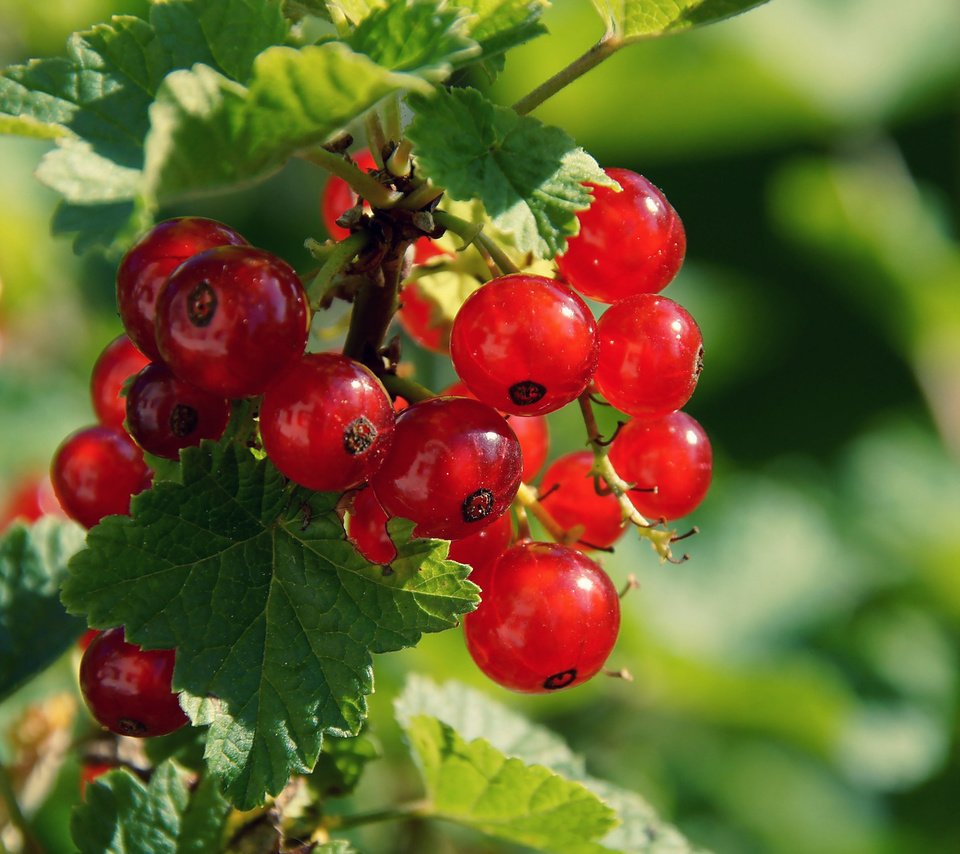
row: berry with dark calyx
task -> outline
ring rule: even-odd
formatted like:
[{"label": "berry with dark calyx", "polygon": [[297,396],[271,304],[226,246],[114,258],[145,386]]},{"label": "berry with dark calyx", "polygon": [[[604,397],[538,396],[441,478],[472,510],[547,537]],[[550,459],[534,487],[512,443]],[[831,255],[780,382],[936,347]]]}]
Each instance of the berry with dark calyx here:
[{"label": "berry with dark calyx", "polygon": [[389,514],[417,522],[419,535],[452,539],[468,536],[491,524],[508,509],[519,488],[522,462],[519,442],[508,424],[496,410],[476,400],[457,397],[438,397],[411,406],[398,415],[392,449],[371,482],[384,509]]},{"label": "berry with dark calyx", "polygon": [[712,449],[706,433],[696,420],[684,412],[675,412],[658,419],[648,420],[634,419],[622,428],[610,446],[610,459],[619,476],[636,487],[629,495],[638,512],[651,519],[676,519],[691,513],[704,498],[710,485],[712,473]]},{"label": "berry with dark calyx", "polygon": [[55,453],[51,468],[51,478],[56,495],[65,513],[71,518],[88,528],[93,527],[106,515],[128,515],[131,497],[150,485],[151,473],[144,462],[142,451],[123,430],[99,425],[78,430],[66,438]]},{"label": "berry with dark calyx", "polygon": [[208,393],[176,377],[164,363],[153,362],[139,372],[131,386],[126,400],[128,429],[135,441],[146,451],[157,456],[177,460],[182,448],[198,445],[202,439],[219,439],[226,427],[230,416],[229,400]]},{"label": "berry with dark calyx", "polygon": [[264,250],[251,247],[226,246],[208,250],[183,263],[170,277],[157,303],[157,341],[163,359],[177,376],[210,393],[228,398],[239,398],[262,394],[280,373],[298,360],[306,345],[310,316],[304,289],[294,270],[283,260]]},{"label": "berry with dark calyx", "polygon": [[620,621],[619,595],[608,575],[595,563],[577,550],[556,544],[526,541],[510,547],[490,568],[470,576],[481,588],[482,604],[463,619],[467,648],[480,669],[495,682],[516,692],[546,693],[582,683],[599,672],[616,642]]},{"label": "berry with dark calyx", "polygon": [[[331,176],[327,182],[321,197],[321,213],[323,222],[331,238],[335,240],[342,240],[349,236],[350,231],[335,222],[343,213],[357,204],[358,196],[346,181],[336,176]],[[375,160],[369,150],[362,150],[351,156],[355,164],[362,172],[368,172],[377,168]]]},{"label": "berry with dark calyx", "polygon": [[589,451],[579,451],[564,455],[553,462],[544,474],[540,489],[544,506],[556,522],[567,531],[581,524],[584,529],[576,544],[578,548],[607,548],[617,541],[623,533],[622,514],[619,502],[612,493],[600,494],[596,487],[601,486],[592,474],[594,455]]},{"label": "berry with dark calyx", "polygon": [[202,217],[183,217],[160,222],[137,241],[121,260],[117,275],[117,298],[120,317],[126,331],[134,345],[151,360],[156,361],[161,357],[156,342],[155,313],[157,300],[170,274],[184,261],[205,250],[222,245],[246,245],[247,241],[238,233],[224,224]]},{"label": "berry with dark calyx", "polygon": [[136,374],[149,363],[149,359],[138,350],[127,335],[122,334],[109,343],[98,358],[91,375],[91,395],[94,409],[98,422],[104,425],[122,428],[126,414],[126,402],[121,393],[128,379]]},{"label": "berry with dark calyx", "polygon": [[681,408],[693,394],[702,368],[703,349],[701,332],[691,315],[679,304],[663,296],[642,294],[614,304],[600,318],[597,331],[600,351],[594,382],[597,389],[613,406],[631,415],[645,418],[658,417]]},{"label": "berry with dark calyx", "polygon": [[686,247],[685,232],[680,218],[661,192],[643,176],[623,168],[609,168],[604,171],[621,185],[622,192],[599,186],[592,186],[594,199],[590,207],[576,214],[580,224],[579,234],[569,240],[566,251],[557,258],[557,266],[564,279],[579,292],[600,302],[612,303],[639,293],[657,293],[673,280],[682,265]]},{"label": "berry with dark calyx", "polygon": [[580,297],[564,284],[538,275],[512,274],[488,282],[470,295],[457,313],[451,333],[451,356],[458,375],[478,399],[504,412],[525,416],[543,414],[560,408],[578,397],[592,378],[597,358],[596,324],[590,310]]},{"label": "berry with dark calyx", "polygon": [[342,491],[363,483],[380,467],[390,448],[396,417],[392,402],[382,384],[368,368],[342,355],[334,353],[306,354],[269,386],[264,395],[260,415],[260,429],[264,449],[273,464],[288,478],[313,490]]},{"label": "berry with dark calyx", "polygon": [[115,628],[104,632],[87,647],[80,664],[80,688],[87,706],[96,720],[107,729],[120,735],[139,737],[149,737],[167,734],[185,725],[188,721],[171,686],[175,660],[175,650],[142,650],[139,646],[126,642],[123,628]]}]

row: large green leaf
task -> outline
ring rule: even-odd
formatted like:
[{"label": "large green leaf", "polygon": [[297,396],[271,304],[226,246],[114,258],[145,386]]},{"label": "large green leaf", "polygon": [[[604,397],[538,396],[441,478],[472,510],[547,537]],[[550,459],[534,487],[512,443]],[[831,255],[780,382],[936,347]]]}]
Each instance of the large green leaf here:
[{"label": "large green leaf", "polygon": [[335,507],[339,496],[294,488],[270,464],[238,446],[205,444],[182,453],[182,483],[163,481],[133,500],[131,517],[109,517],[88,534],[88,548],[74,557],[62,597],[72,612],[86,613],[94,626],[125,625],[127,638],[148,648],[177,648],[174,688],[185,692],[181,702],[195,724],[210,724],[205,753],[210,767],[222,780],[226,794],[241,808],[250,808],[283,788],[292,772],[308,771],[316,762],[324,730],[340,736],[356,733],[366,716],[366,696],[373,690],[371,655],[414,645],[423,633],[449,628],[478,602],[477,588],[465,579],[470,568],[444,560],[448,543],[436,540],[409,540],[412,523],[393,522],[398,555],[389,568],[368,563],[347,539]]},{"label": "large green leaf", "polygon": [[593,0],[594,5],[603,19],[608,31],[625,43],[709,23],[735,15],[766,2],[768,0]]},{"label": "large green leaf", "polygon": [[457,0],[456,5],[468,13],[467,34],[480,45],[480,57],[490,71],[500,70],[506,51],[547,32],[539,19],[549,0]]}]

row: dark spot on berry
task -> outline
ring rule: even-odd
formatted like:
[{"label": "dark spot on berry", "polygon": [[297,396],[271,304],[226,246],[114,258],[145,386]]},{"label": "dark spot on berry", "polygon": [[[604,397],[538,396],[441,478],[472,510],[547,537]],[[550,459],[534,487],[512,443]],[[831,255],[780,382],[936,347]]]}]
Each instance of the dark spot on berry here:
[{"label": "dark spot on berry", "polygon": [[169,424],[172,434],[180,438],[188,437],[197,428],[199,419],[197,411],[189,405],[178,403],[173,408],[170,413]]},{"label": "dark spot on berry", "polygon": [[147,732],[147,726],[136,720],[129,718],[122,718],[117,721],[117,728],[122,734],[130,736],[141,736]]},{"label": "dark spot on berry", "polygon": [[377,429],[366,417],[360,416],[350,423],[346,428],[343,435],[344,450],[353,457],[366,451],[370,448],[377,436]]},{"label": "dark spot on berry", "polygon": [[509,388],[508,393],[513,403],[519,406],[531,405],[537,402],[543,398],[546,392],[545,386],[532,380],[526,380],[515,383]]},{"label": "dark spot on berry", "polygon": [[548,690],[556,690],[564,688],[570,685],[576,680],[577,674],[577,670],[574,668],[551,675],[543,682],[543,687]]},{"label": "dark spot on berry", "polygon": [[480,488],[465,498],[462,504],[462,513],[463,519],[467,522],[474,522],[482,520],[492,512],[494,506],[495,500],[494,494],[488,489],[484,488]]},{"label": "dark spot on berry", "polygon": [[198,327],[206,327],[212,320],[217,308],[218,300],[216,293],[208,282],[204,280],[194,287],[187,297],[187,312],[188,318],[192,324]]},{"label": "dark spot on berry", "polygon": [[694,374],[694,378],[698,379],[702,371],[703,367],[704,347],[701,345],[698,350],[695,363]]}]

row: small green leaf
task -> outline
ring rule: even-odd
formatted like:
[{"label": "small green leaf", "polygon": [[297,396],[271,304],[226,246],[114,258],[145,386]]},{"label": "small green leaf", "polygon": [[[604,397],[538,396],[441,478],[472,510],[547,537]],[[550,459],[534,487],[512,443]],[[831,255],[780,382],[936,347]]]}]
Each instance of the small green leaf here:
[{"label": "small green leaf", "polygon": [[348,21],[356,26],[375,10],[384,8],[386,4],[385,0],[326,0],[326,5],[329,17],[335,20],[342,16]]},{"label": "small green leaf", "polygon": [[324,741],[322,751],[313,771],[306,779],[307,784],[321,799],[343,796],[351,793],[358,783],[367,764],[381,757],[381,750],[369,736],[362,734],[346,738],[328,736]]},{"label": "small green leaf", "polygon": [[714,22],[735,15],[762,4],[768,0],[593,0],[594,5],[604,21],[607,31],[627,43],[647,37],[656,36]]},{"label": "small green leaf", "polygon": [[149,784],[145,784],[127,770],[118,769],[100,777],[87,787],[85,801],[74,809],[71,822],[72,839],[82,854],[127,854],[134,851],[155,854],[204,854],[222,849],[221,838],[230,806],[218,790],[214,778],[202,778],[196,789],[191,791],[173,762],[167,762],[154,769]]},{"label": "small green leaf", "polygon": [[182,483],[164,481],[133,499],[131,517],[109,517],[88,534],[88,547],[73,559],[62,597],[72,612],[88,613],[92,625],[125,625],[127,638],[148,648],[177,648],[174,688],[185,692],[181,701],[195,725],[209,724],[205,757],[230,798],[240,808],[249,809],[283,788],[292,772],[308,772],[317,760],[324,730],[339,736],[356,734],[366,715],[366,697],[372,690],[372,655],[415,645],[423,633],[447,629],[478,603],[477,588],[465,579],[469,567],[444,560],[448,544],[438,540],[409,540],[414,524],[401,521],[391,523],[399,555],[388,568],[368,563],[347,539],[335,508],[339,495],[315,493],[291,486],[270,464],[235,444],[204,444],[181,453]]},{"label": "small green leaf", "polygon": [[[589,206],[592,197],[584,182],[612,185],[594,160],[560,129],[543,125],[537,120],[492,103],[473,88],[438,92],[431,98],[413,94],[408,100],[416,115],[407,132],[414,145],[419,168],[457,201],[480,200],[496,227],[512,235],[518,250],[546,258],[553,257],[577,231],[576,212]],[[443,135],[435,133],[438,126],[446,129]]]},{"label": "small green leaf", "polygon": [[32,528],[16,523],[0,539],[0,700],[30,677],[41,672],[62,654],[84,631],[86,623],[67,614],[59,600],[59,585],[65,577],[68,559],[83,546],[84,531],[75,523],[49,518],[38,521]]},{"label": "small green leaf", "polygon": [[538,19],[548,4],[546,0],[456,0],[456,6],[468,13],[466,33],[480,45],[480,60],[500,59],[506,51],[545,33],[546,29]]}]

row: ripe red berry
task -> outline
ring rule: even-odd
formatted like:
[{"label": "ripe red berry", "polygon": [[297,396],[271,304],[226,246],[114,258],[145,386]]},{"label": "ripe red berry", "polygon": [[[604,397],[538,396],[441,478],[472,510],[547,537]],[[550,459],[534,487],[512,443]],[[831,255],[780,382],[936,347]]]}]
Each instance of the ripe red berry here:
[{"label": "ripe red berry", "polygon": [[152,454],[174,460],[178,459],[180,449],[199,444],[202,439],[218,439],[226,427],[230,414],[230,405],[227,399],[210,394],[176,377],[164,363],[149,363],[135,378],[126,400],[127,421],[129,432],[142,449]]},{"label": "ripe red berry", "polygon": [[617,541],[624,532],[620,505],[615,495],[598,493],[596,482],[592,473],[594,454],[589,451],[579,451],[564,455],[553,462],[544,474],[541,487],[542,500],[545,507],[556,522],[567,531],[581,524],[584,529],[576,545],[586,548],[607,548]]},{"label": "ripe red berry", "polygon": [[566,251],[556,259],[562,277],[581,293],[600,302],[612,303],[638,293],[658,293],[675,277],[683,262],[686,245],[685,233],[680,218],[661,192],[643,176],[626,169],[611,168],[604,171],[621,185],[621,193],[605,187],[593,186],[594,200],[590,207],[577,215],[580,225],[580,233],[569,240]]},{"label": "ripe red berry", "polygon": [[[347,182],[337,176],[331,176],[324,189],[321,199],[321,213],[323,222],[331,238],[335,240],[341,240],[350,235],[349,229],[337,225],[336,221],[344,212],[357,204],[358,197]],[[369,150],[361,150],[352,156],[355,164],[361,171],[368,172],[377,168],[375,160]]]},{"label": "ripe red berry", "polygon": [[236,399],[263,393],[280,372],[291,366],[304,352],[309,326],[309,310],[302,285],[294,270],[281,259],[263,250],[250,247],[224,246],[205,251],[185,262],[171,275],[157,303],[157,340],[163,359],[177,376],[212,394]]},{"label": "ripe red berry", "polygon": [[691,513],[704,498],[710,485],[712,472],[712,450],[708,437],[699,423],[685,412],[674,412],[660,419],[648,420],[633,420],[623,427],[611,445],[610,459],[620,477],[638,487],[629,494],[634,505],[642,514],[652,519],[675,519]]},{"label": "ripe red berry", "polygon": [[199,217],[183,217],[160,222],[137,241],[121,260],[117,275],[117,300],[121,320],[130,338],[137,348],[151,360],[159,360],[160,354],[156,343],[155,322],[155,309],[157,300],[170,274],[185,260],[207,249],[222,245],[246,245],[247,241],[238,233],[222,223]]},{"label": "ripe red berry", "polygon": [[92,641],[101,634],[100,630],[88,628],[76,641],[77,645],[81,651],[85,651]]},{"label": "ripe red berry", "polygon": [[600,318],[597,331],[600,351],[594,382],[598,391],[614,406],[628,414],[645,418],[658,417],[681,408],[693,394],[702,368],[703,348],[700,330],[693,318],[683,307],[669,299],[658,295],[643,294],[615,303]]},{"label": "ripe red berry", "polygon": [[606,573],[595,563],[577,550],[552,543],[524,542],[509,548],[487,571],[470,575],[482,589],[482,604],[463,620],[467,647],[475,662],[486,675],[502,686],[520,692],[543,693],[580,684],[598,673],[613,647],[619,631],[620,613],[618,593]]},{"label": "ripe red berry", "polygon": [[179,705],[178,696],[172,692],[171,684],[175,660],[175,650],[143,650],[138,646],[125,642],[123,628],[115,628],[106,631],[92,641],[83,655],[80,668],[80,687],[87,705],[96,720],[110,731],[125,736],[146,737],[168,734],[189,722]]},{"label": "ripe red berry", "polygon": [[401,304],[396,316],[404,331],[419,345],[433,352],[444,354],[449,353],[450,324],[439,318],[435,307],[421,292],[415,280],[404,284],[400,297]]},{"label": "ripe red berry", "polygon": [[15,483],[8,495],[0,515],[0,533],[18,518],[27,523],[35,521],[45,515],[52,514],[62,515],[62,510],[55,494],[48,474],[38,475],[30,474]]},{"label": "ripe red berry", "polygon": [[81,798],[85,797],[87,786],[93,782],[98,778],[119,766],[111,763],[87,762],[82,762],[80,773],[80,792]]},{"label": "ripe red berry", "polygon": [[438,397],[411,406],[398,415],[392,449],[371,482],[384,509],[391,515],[409,519],[417,523],[420,535],[452,539],[467,536],[492,523],[507,510],[519,487],[522,464],[520,445],[514,433],[500,414],[479,401],[455,397]]},{"label": "ripe red berry", "polygon": [[260,427],[264,450],[275,466],[290,479],[311,489],[325,491],[342,491],[365,482],[381,465],[390,447],[396,418],[392,402],[382,384],[370,370],[345,356],[333,353],[307,354],[266,389],[260,413]]},{"label": "ripe red berry", "polygon": [[579,296],[564,284],[537,275],[513,274],[490,281],[471,294],[460,308],[451,331],[451,356],[458,375],[480,400],[507,413],[530,416],[555,411],[578,397],[592,377],[597,361],[596,325],[590,310]]},{"label": "ripe red berry", "polygon": [[78,430],[66,438],[55,453],[51,468],[51,478],[56,495],[66,514],[87,528],[93,527],[106,515],[128,515],[131,497],[149,486],[152,475],[144,462],[142,452],[127,434],[117,428],[101,426],[95,426]]},{"label": "ripe red berry", "polygon": [[126,400],[120,395],[127,380],[147,365],[149,361],[133,344],[127,335],[120,335],[108,344],[95,363],[91,378],[91,394],[94,410],[98,421],[103,425],[123,428],[126,412]]}]

